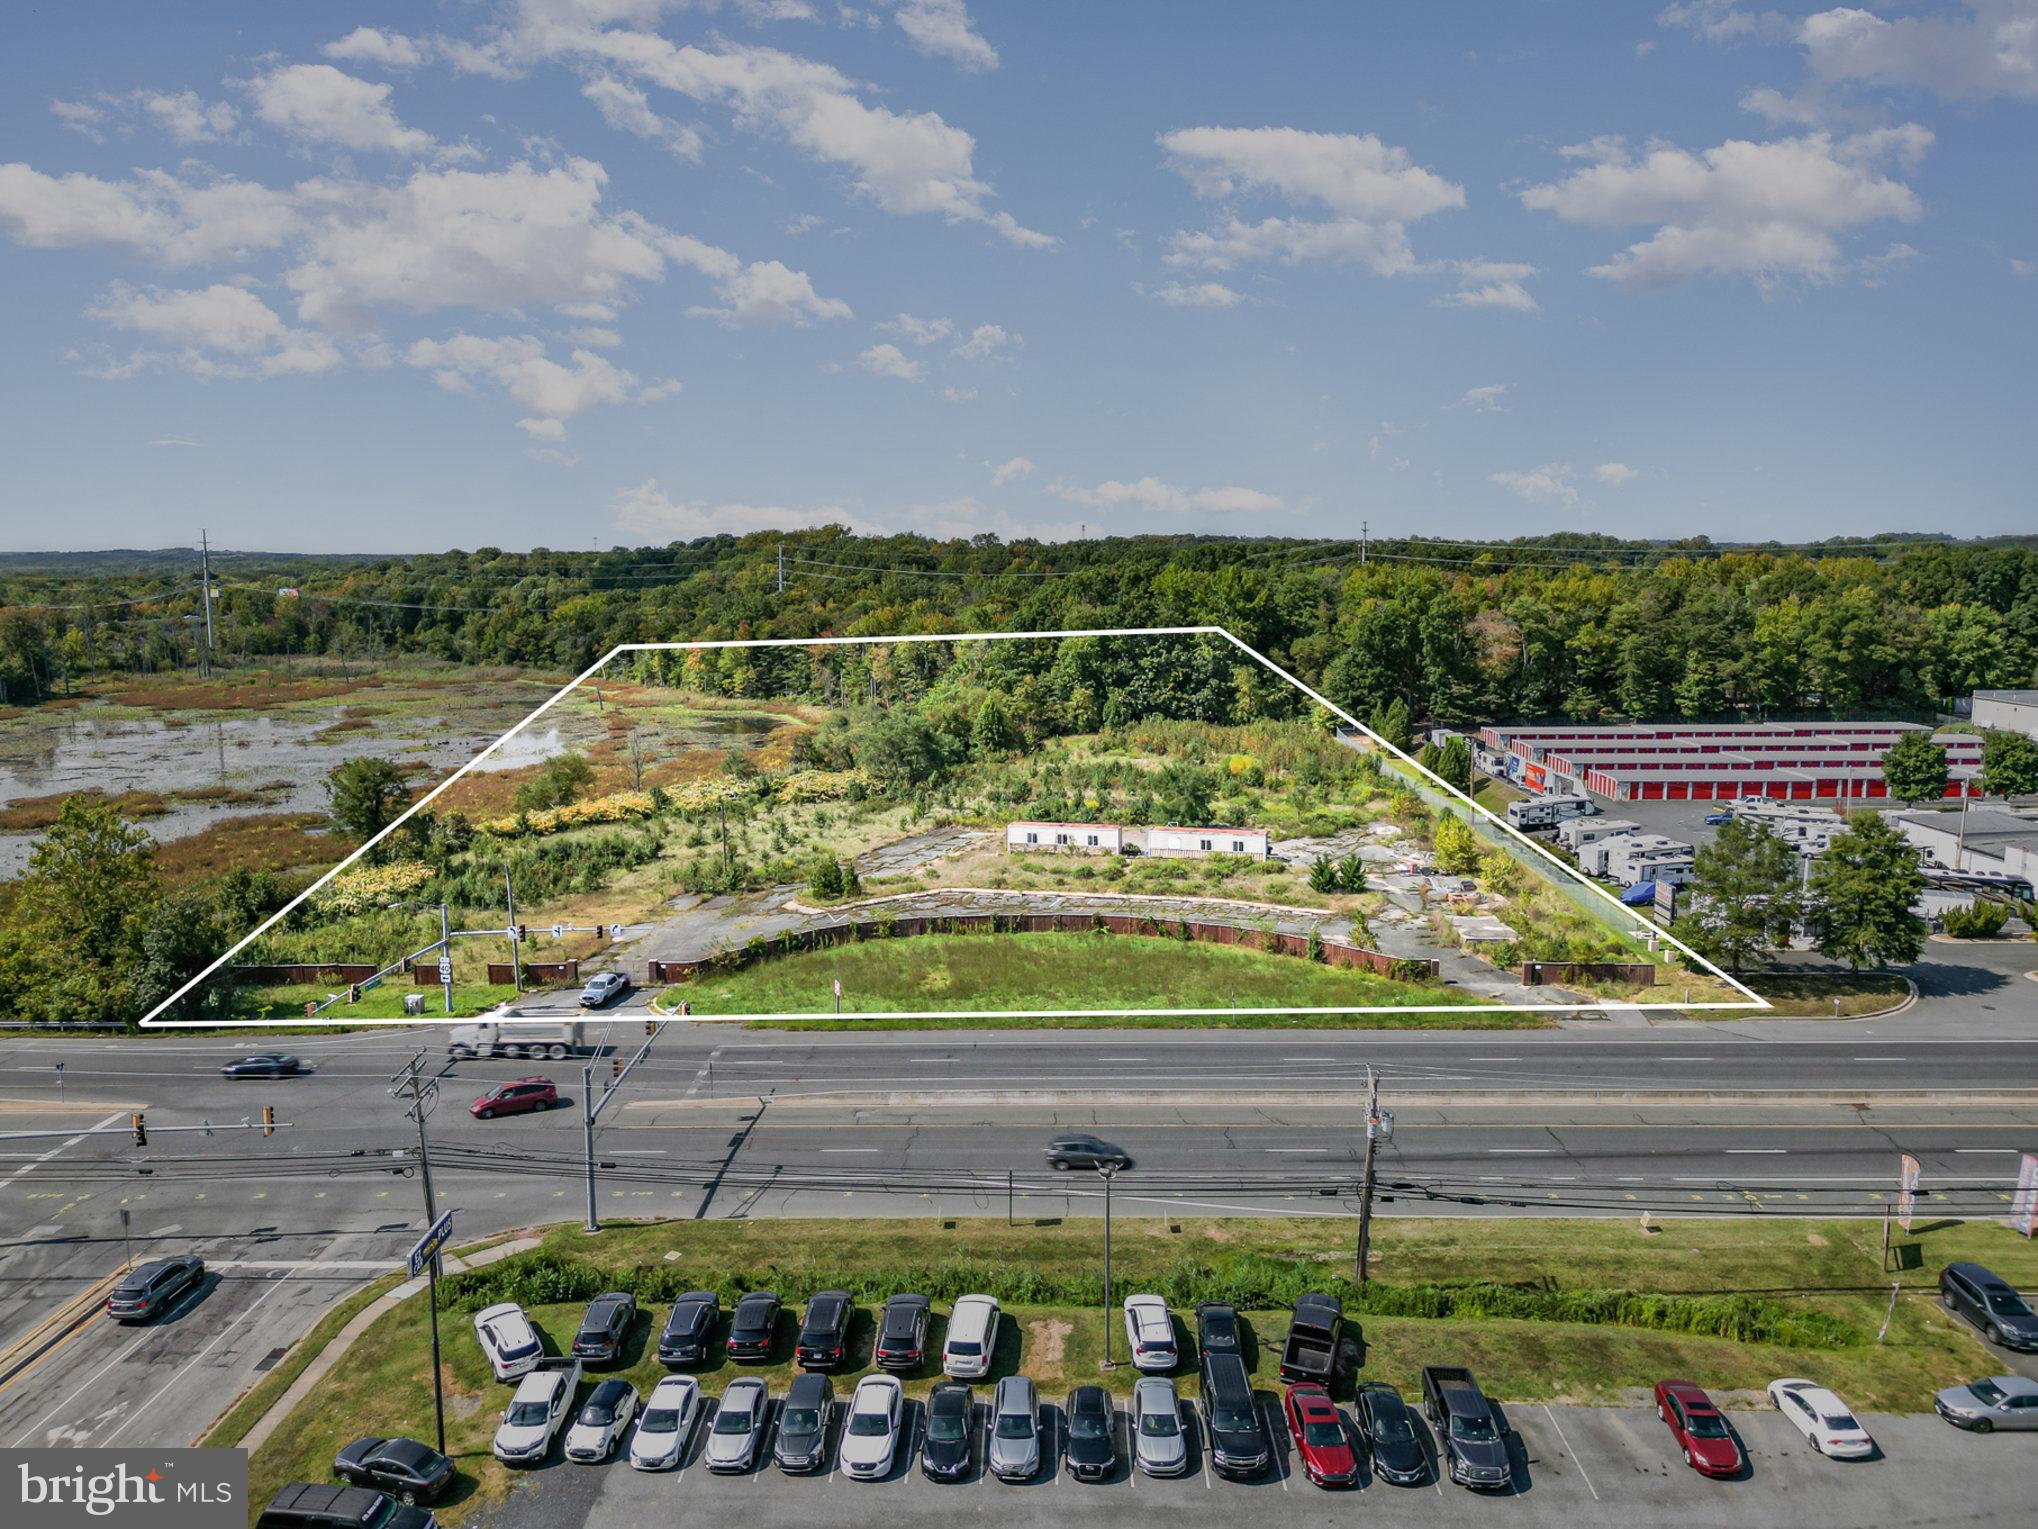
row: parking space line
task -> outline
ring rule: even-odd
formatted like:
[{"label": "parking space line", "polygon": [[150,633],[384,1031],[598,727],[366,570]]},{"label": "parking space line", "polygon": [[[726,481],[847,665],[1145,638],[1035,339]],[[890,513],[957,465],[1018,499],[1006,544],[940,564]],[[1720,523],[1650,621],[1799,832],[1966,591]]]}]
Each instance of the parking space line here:
[{"label": "parking space line", "polygon": [[1572,1447],[1548,1404],[1543,1404],[1542,1407],[1566,1452],[1572,1459],[1595,1502],[1601,1501],[1600,1497],[1576,1450]]}]

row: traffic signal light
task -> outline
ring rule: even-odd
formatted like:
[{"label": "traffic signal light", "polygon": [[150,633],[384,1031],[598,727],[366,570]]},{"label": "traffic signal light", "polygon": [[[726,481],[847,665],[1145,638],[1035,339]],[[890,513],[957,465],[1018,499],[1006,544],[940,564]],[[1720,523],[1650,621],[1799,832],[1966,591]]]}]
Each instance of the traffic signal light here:
[{"label": "traffic signal light", "polygon": [[263,1116],[263,1134],[266,1138],[274,1135],[275,1112],[273,1106],[265,1105],[262,1112]]},{"label": "traffic signal light", "polygon": [[613,1076],[618,1079],[621,1077],[623,1066],[619,1052],[613,1056],[612,1061]]},{"label": "traffic signal light", "polygon": [[656,1028],[656,1024],[654,1020],[648,1017],[645,1021],[645,1034],[648,1038],[655,1035]]},{"label": "traffic signal light", "polygon": [[138,1147],[145,1147],[147,1143],[147,1137],[143,1112],[134,1112],[131,1116],[131,1125],[134,1145]]},{"label": "traffic signal light", "polygon": [[516,926],[518,943],[522,943],[528,941],[528,930],[526,925],[520,923]]}]

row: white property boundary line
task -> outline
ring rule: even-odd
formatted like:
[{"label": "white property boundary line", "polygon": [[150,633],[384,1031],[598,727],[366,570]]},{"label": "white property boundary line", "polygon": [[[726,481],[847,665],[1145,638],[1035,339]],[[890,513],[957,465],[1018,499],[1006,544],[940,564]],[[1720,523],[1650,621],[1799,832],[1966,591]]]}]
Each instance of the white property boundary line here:
[{"label": "white property boundary line", "polygon": [[[1544,858],[1563,876],[1573,877],[1628,919],[1640,920],[1608,891],[1573,871],[1544,847],[1477,803],[1221,626],[1197,626],[731,640],[619,644],[573,679],[155,1007],[139,1021],[141,1028],[282,1028],[302,1025],[302,1018],[231,1020],[163,1020],[159,1017],[406,822],[623,653],[677,652],[739,648],[853,646],[1171,636],[1220,638],[1355,729],[1450,796]],[[1657,935],[1704,970],[1746,996],[1746,1001],[1640,1003],[1335,1006],[1270,1009],[1255,1007],[1253,1013],[1315,1014],[1468,1013],[1576,1013],[1581,1006],[1601,1011],[1769,1010],[1772,1004],[1665,931]],[[1224,1007],[1193,1008],[954,1010],[852,1012],[829,1017],[881,1019],[951,1018],[964,1011],[985,1019],[1097,1017],[1218,1017],[1247,1011]],[[348,1027],[437,1026],[454,1022],[442,1017],[321,1021]],[[814,1019],[812,1012],[743,1015],[746,1021]],[[558,1021],[498,1014],[495,1022],[540,1024]]]}]

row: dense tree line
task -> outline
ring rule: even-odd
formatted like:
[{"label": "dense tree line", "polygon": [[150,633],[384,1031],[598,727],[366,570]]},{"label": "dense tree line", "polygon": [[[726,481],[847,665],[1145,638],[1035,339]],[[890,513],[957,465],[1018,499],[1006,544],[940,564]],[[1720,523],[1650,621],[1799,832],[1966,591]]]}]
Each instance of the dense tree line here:
[{"label": "dense tree line", "polygon": [[[1418,542],[1375,542],[1362,564],[1355,548],[1263,540],[1159,537],[1052,543],[857,537],[834,529],[595,553],[477,550],[344,564],[228,563],[216,574],[215,649],[229,664],[295,654],[372,660],[393,654],[578,673],[619,642],[1219,624],[1362,716],[1399,699],[1419,722],[1454,724],[1514,717],[1714,716],[1928,711],[1978,687],[2031,685],[2038,667],[2038,545],[1960,544],[1931,539],[1748,550],[1564,536],[1486,548]],[[196,660],[196,576],[179,568],[97,574],[89,583],[0,565],[0,682],[13,705],[57,694],[85,673],[185,668]],[[800,674],[804,650],[719,657],[711,676],[731,694]],[[1101,712],[1114,692],[1091,688],[1088,702]],[[843,679],[812,669],[815,684]]]}]

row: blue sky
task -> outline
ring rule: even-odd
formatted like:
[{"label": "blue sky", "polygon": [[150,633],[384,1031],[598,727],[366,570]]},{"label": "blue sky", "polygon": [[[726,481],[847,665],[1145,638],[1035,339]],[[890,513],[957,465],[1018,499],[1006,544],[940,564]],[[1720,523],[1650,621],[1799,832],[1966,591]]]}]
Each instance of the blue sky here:
[{"label": "blue sky", "polygon": [[1148,531],[1499,536],[1568,529],[1745,539],[1937,528],[1967,534],[2033,529],[2032,320],[2038,297],[2038,0],[1771,10],[1713,0],[1678,5],[1217,3],[1213,0],[484,0],[292,5],[119,1],[26,12],[0,65],[1,546],[12,549],[188,544],[340,551],[632,544],[835,520],[870,530],[1052,536]]}]

